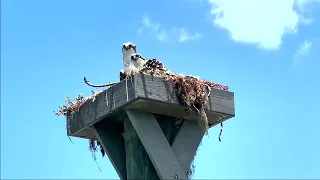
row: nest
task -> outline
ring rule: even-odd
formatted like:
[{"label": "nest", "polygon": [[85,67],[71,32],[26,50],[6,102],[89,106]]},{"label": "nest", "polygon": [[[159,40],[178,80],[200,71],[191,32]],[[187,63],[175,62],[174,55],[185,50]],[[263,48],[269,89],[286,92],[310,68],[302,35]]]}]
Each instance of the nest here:
[{"label": "nest", "polygon": [[173,77],[173,81],[174,87],[175,90],[179,101],[185,108],[188,113],[195,111],[198,116],[200,117],[198,122],[199,122],[200,127],[207,133],[208,128],[208,121],[205,110],[205,104],[208,100],[209,95],[211,90],[209,86],[198,79],[194,77],[188,76],[185,77],[180,75],[178,75]]}]

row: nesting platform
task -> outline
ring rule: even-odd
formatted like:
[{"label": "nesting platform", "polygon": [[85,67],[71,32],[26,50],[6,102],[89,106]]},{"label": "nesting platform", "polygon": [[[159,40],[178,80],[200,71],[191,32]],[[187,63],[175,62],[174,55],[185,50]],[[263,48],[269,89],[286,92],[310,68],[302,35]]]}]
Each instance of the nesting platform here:
[{"label": "nesting platform", "polygon": [[[68,115],[67,117],[70,124],[70,130],[68,135],[75,137],[90,139],[97,139],[93,125],[103,120],[108,124],[119,125],[119,129],[126,116],[125,108],[140,110],[156,114],[166,115],[172,117],[179,117],[188,120],[198,120],[199,117],[194,113],[186,113],[185,109],[179,102],[174,90],[171,82],[149,75],[138,73],[130,78],[122,81],[116,84],[98,95],[94,101],[89,100],[83,104],[79,111],[72,115]],[[217,124],[235,116],[234,98],[234,94],[235,93],[212,88],[208,103],[206,105],[206,111],[209,124],[209,128]]]},{"label": "nesting platform", "polygon": [[[179,102],[172,84],[174,83],[152,76],[139,73],[129,78],[124,80],[114,85],[105,91],[96,96],[95,101],[89,100],[82,105],[79,111],[72,114],[68,114],[67,119],[70,124],[68,135],[81,138],[92,139],[98,140],[102,145],[104,149],[120,178],[124,180],[129,179],[187,179],[189,168],[198,147],[204,134],[197,122],[199,118],[195,113],[187,113],[185,108]],[[210,127],[235,116],[234,99],[234,93],[212,88],[209,100],[206,105],[206,113]],[[178,130],[170,130],[171,127],[176,127],[179,126]],[[170,125],[179,121],[183,121],[178,125]]]}]

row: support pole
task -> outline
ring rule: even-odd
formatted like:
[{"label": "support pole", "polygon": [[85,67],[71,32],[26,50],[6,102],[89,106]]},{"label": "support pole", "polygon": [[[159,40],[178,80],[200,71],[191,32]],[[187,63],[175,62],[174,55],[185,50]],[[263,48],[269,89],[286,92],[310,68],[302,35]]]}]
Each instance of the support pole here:
[{"label": "support pole", "polygon": [[174,152],[184,172],[187,173],[194,158],[195,154],[204,135],[204,131],[200,128],[197,122],[195,121],[194,121],[187,120],[182,123],[181,127],[175,136],[174,140],[171,144],[172,149]]},{"label": "support pole", "polygon": [[170,144],[154,115],[151,113],[138,110],[129,109],[125,109],[126,112],[136,132],[156,171],[159,178],[162,179],[187,179],[187,176],[183,170],[175,154],[172,149]]},{"label": "support pole", "polygon": [[[127,179],[151,179],[155,180],[159,178],[155,169],[142,143],[129,118],[124,119],[124,134],[126,154]],[[158,122],[168,142],[172,142],[175,125],[173,118],[161,115],[155,115]]]},{"label": "support pole", "polygon": [[103,148],[108,156],[116,171],[121,180],[127,180],[127,178],[126,165],[124,140],[121,134],[121,129],[117,126],[113,124],[108,124],[104,121],[102,121],[94,125],[94,129],[96,133],[96,135],[100,143],[102,144]]}]

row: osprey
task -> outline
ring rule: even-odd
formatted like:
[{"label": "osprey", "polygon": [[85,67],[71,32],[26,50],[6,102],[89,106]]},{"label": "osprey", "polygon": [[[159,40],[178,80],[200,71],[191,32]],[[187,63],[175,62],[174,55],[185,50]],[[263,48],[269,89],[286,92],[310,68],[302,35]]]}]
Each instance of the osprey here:
[{"label": "osprey", "polygon": [[137,53],[136,49],[136,45],[130,42],[127,42],[123,44],[122,49],[123,59],[124,69],[120,70],[120,80],[122,80],[131,75],[141,70],[146,62],[145,58],[144,58],[139,54]]},{"label": "osprey", "polygon": [[[125,67],[121,70],[120,71],[120,81],[124,79],[129,76],[130,76],[140,71],[144,66],[147,61],[141,55],[136,52],[136,45],[130,42],[127,42],[122,45],[123,62],[124,66]],[[112,83],[97,85],[91,84],[84,76],[84,80],[87,85],[94,87],[104,87],[112,85],[116,83]]]}]

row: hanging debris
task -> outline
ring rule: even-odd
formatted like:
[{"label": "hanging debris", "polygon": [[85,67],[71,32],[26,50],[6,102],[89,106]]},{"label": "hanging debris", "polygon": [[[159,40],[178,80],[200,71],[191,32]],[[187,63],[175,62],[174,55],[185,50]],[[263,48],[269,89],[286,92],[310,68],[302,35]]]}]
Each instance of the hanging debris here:
[{"label": "hanging debris", "polygon": [[196,78],[190,76],[186,76],[176,75],[173,79],[174,88],[175,88],[177,96],[180,102],[185,108],[187,112],[191,112],[195,111],[197,115],[201,116],[200,117],[198,123],[199,121],[200,128],[201,126],[206,133],[207,133],[208,126],[208,122],[207,117],[205,111],[205,103],[207,102],[208,96],[210,92],[210,87],[204,83],[203,83]]},{"label": "hanging debris", "polygon": [[223,123],[221,121],[220,125],[221,127],[218,139],[219,139],[219,142],[221,142],[221,137],[223,129]]},{"label": "hanging debris", "polygon": [[96,156],[95,154],[98,150],[98,148],[103,158],[105,156],[105,152],[101,144],[98,140],[90,139],[89,140],[89,149],[92,153],[93,159],[96,160]]},{"label": "hanging debris", "polygon": [[102,146],[99,141],[93,139],[89,139],[89,149],[92,154],[93,159],[97,165],[100,172],[101,170],[101,169],[98,164],[96,160],[96,156],[95,152],[96,153],[98,149],[99,148],[103,158],[105,156],[105,152]]}]

